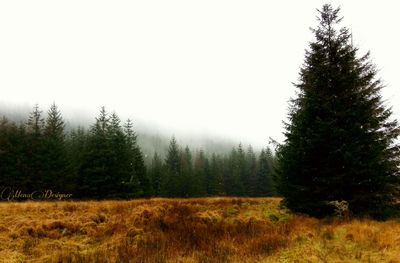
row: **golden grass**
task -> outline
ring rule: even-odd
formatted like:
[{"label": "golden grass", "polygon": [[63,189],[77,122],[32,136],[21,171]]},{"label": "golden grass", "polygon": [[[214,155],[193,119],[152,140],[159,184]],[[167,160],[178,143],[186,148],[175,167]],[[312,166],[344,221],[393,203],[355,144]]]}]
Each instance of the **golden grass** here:
[{"label": "golden grass", "polygon": [[394,220],[383,222],[365,219],[335,220],[320,220],[301,215],[294,215],[279,206],[280,198],[209,198],[187,199],[157,199],[121,201],[45,202],[0,203],[0,262],[169,262],[393,262],[400,262],[400,222]]}]

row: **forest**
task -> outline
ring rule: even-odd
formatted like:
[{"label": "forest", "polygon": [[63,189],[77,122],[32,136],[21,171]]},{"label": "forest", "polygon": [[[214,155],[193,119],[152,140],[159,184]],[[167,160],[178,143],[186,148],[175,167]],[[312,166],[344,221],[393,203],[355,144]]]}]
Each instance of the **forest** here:
[{"label": "forest", "polygon": [[[274,148],[259,149],[245,143],[230,144],[228,139],[215,137],[203,145],[186,143],[179,133],[165,139],[139,129],[138,120],[126,119],[102,106],[95,118],[86,121],[81,125],[70,125],[84,119],[85,112],[73,118],[68,118],[68,111],[54,102],[47,110],[37,104],[18,117],[0,108],[0,262],[117,263],[150,263],[179,262],[183,263],[326,262],[400,262],[400,124],[383,93],[385,84],[378,76],[379,70],[372,60],[369,52],[362,54],[354,43],[352,30],[342,26],[341,9],[325,3],[317,12],[317,25],[310,30],[314,37],[308,44],[294,89],[296,95],[289,99],[287,115],[282,124],[284,138],[282,142],[271,141]],[[271,74],[289,83],[289,75],[279,73],[278,66],[288,72],[289,64],[282,58],[298,52],[289,53],[297,36],[293,25],[303,23],[293,15],[304,13],[305,1],[288,11],[286,2],[280,12],[277,4],[266,3],[265,9],[252,7],[247,16],[243,6],[230,10],[232,0],[218,11],[213,4],[199,9],[195,29],[188,22],[192,15],[185,4],[183,11],[168,2],[161,8],[152,2],[149,9],[123,8],[128,19],[136,9],[163,31],[163,38],[150,50],[154,57],[145,55],[146,64],[132,67],[128,52],[136,48],[129,45],[129,50],[119,54],[131,64],[108,63],[95,53],[89,65],[78,55],[70,66],[75,69],[79,63],[97,73],[93,76],[77,69],[77,73],[87,76],[90,82],[75,81],[81,85],[91,83],[96,92],[87,88],[90,99],[100,100],[103,88],[111,88],[119,103],[130,103],[124,110],[139,118],[141,110],[132,110],[138,100],[142,100],[144,111],[149,105],[155,108],[158,119],[164,118],[160,111],[166,108],[152,97],[147,101],[139,94],[150,88],[151,78],[174,81],[176,77],[158,66],[170,67],[180,77],[185,74],[169,60],[163,65],[160,54],[168,53],[177,62],[181,52],[187,59],[181,64],[197,73],[186,76],[197,83],[192,88],[189,81],[179,91],[179,102],[172,101],[174,82],[169,85],[153,85],[156,96],[178,110],[165,116],[180,116],[183,110],[189,111],[183,118],[186,126],[190,126],[190,120],[207,119],[218,110],[203,111],[209,99],[220,105],[233,93],[254,95],[249,86],[255,83],[249,78],[242,82],[237,80],[233,71],[221,76],[223,93],[212,92],[198,81],[212,76],[193,66],[198,62],[190,55],[198,53],[205,58],[204,67],[215,75],[222,73],[209,66],[220,59],[229,64],[240,64],[253,73],[252,77],[266,78],[266,92],[259,109],[264,110],[261,117],[245,104],[231,104],[246,115],[223,109],[217,120],[231,119],[249,138],[263,125],[272,123],[265,112],[279,112],[267,110],[265,97],[270,96],[280,104],[276,92],[283,87],[271,80]],[[269,38],[265,50],[276,53],[279,58],[271,63],[270,68],[242,63],[234,57],[219,57],[219,49],[210,57],[201,48],[179,49],[193,42],[185,42],[194,31],[193,41],[215,48],[228,30],[240,32],[236,40],[263,34]],[[96,17],[86,14],[98,12],[92,5],[85,11],[78,5],[65,12],[69,19],[74,10],[80,10],[85,20],[74,27],[52,28],[51,37],[56,30],[64,34],[69,28],[80,50],[83,36],[75,34],[81,26],[90,40],[92,30],[105,31],[105,24],[113,34],[105,34],[107,39],[115,39],[115,46],[87,45],[92,49],[115,57],[122,41],[114,37],[119,34],[126,36],[132,26],[126,18],[112,28],[112,8],[106,7],[97,20],[107,22],[96,27]],[[16,63],[15,76],[32,80],[27,73],[34,74],[38,82],[30,88],[34,93],[51,72],[41,68],[44,77],[30,69],[24,71],[22,67],[30,59],[11,57]],[[270,9],[277,14],[271,27],[256,19],[246,28],[244,21],[257,16],[253,9],[257,9],[263,18]],[[248,50],[260,38],[249,38],[250,45],[233,46],[221,44],[223,50],[231,48],[235,55],[251,56]],[[70,104],[82,106],[64,80],[78,76],[67,71],[54,79],[73,96]],[[94,64],[106,64],[119,74],[109,82],[104,81]],[[60,44],[56,52],[29,50],[41,57],[48,53],[57,60],[51,66],[61,71],[64,61],[54,54],[65,53]],[[170,19],[175,21],[174,25],[190,25],[179,31],[180,39],[175,34],[167,37]],[[365,2],[354,4],[354,17],[359,13],[370,19]],[[18,5],[17,12],[9,12],[13,18],[34,22]],[[141,26],[148,35],[157,35],[157,31],[146,28],[144,19],[130,22]],[[126,80],[145,75],[146,85],[135,85]],[[169,41],[180,44],[176,53],[162,47]],[[208,10],[212,10],[218,19],[206,27],[203,21],[212,18]],[[133,96],[116,92],[119,84],[122,91],[131,86]],[[53,24],[59,14],[52,9],[53,17],[43,24]],[[134,42],[144,41],[144,45],[151,46],[151,41],[135,36]],[[195,116],[182,104],[201,110]],[[216,122],[208,122],[211,131],[217,132]],[[9,88],[14,88],[17,78],[12,75]],[[37,36],[36,41],[41,45],[50,42]],[[247,125],[246,118],[252,117],[256,126]],[[92,81],[97,78],[105,85],[97,87]],[[196,99],[202,107],[191,106],[191,99]],[[113,18],[124,17],[119,7]],[[263,31],[251,31],[257,24],[263,26]],[[111,103],[112,95],[97,104]],[[228,85],[225,79],[232,79],[238,86]],[[26,43],[36,42],[33,32]],[[39,58],[31,63],[40,69]],[[234,129],[227,127],[226,138]],[[206,35],[196,36],[203,28]],[[147,140],[154,140],[154,144],[143,144]],[[15,21],[10,19],[4,24],[11,25]],[[189,9],[197,10],[201,5],[196,5]],[[90,19],[90,27],[82,27]],[[215,26],[216,34],[208,34]],[[125,24],[129,30],[120,30]],[[277,35],[271,28],[278,28]],[[372,33],[380,41],[384,39]],[[262,58],[260,51],[255,56]]]},{"label": "forest", "polygon": [[[201,149],[191,149],[187,146],[178,145],[174,136],[170,141],[168,149],[160,149],[161,153],[156,151],[150,162],[145,163],[143,151],[138,144],[133,122],[129,119],[123,124],[116,113],[109,114],[103,106],[98,116],[89,128],[77,127],[66,131],[66,125],[61,113],[55,103],[44,114],[37,104],[33,108],[26,121],[16,122],[3,116],[0,123],[0,185],[9,192],[13,190],[28,194],[33,192],[50,190],[54,193],[64,193],[72,195],[72,199],[116,199],[159,196],[166,197],[238,196],[273,196],[276,192],[273,177],[274,156],[272,150],[268,148],[255,152],[251,145],[245,147],[240,144],[224,154],[205,151]],[[24,199],[22,194],[20,199]]]},{"label": "forest", "polygon": [[377,75],[378,71],[367,53],[360,56],[358,47],[353,44],[352,35],[349,29],[341,26],[340,9],[327,4],[318,11],[318,26],[310,29],[315,38],[308,46],[296,85],[296,97],[290,99],[287,120],[284,124],[285,141],[275,145],[273,151],[267,147],[259,152],[248,146],[238,145],[225,153],[207,152],[202,149],[192,149],[187,145],[180,145],[175,137],[171,138],[167,149],[158,149],[150,161],[145,161],[132,120],[122,122],[116,113],[109,113],[103,106],[94,121],[89,127],[77,127],[66,131],[65,121],[55,102],[44,115],[38,104],[33,108],[26,120],[18,123],[4,116],[0,123],[0,186],[24,193],[50,190],[55,193],[71,194],[75,199],[119,199],[145,197],[196,197],[229,196],[246,197],[283,196],[283,204],[292,211],[322,217],[345,212],[349,214],[382,218],[399,213],[400,181],[400,145],[398,141],[400,125],[392,115],[392,108],[387,106],[381,94],[384,85]]}]

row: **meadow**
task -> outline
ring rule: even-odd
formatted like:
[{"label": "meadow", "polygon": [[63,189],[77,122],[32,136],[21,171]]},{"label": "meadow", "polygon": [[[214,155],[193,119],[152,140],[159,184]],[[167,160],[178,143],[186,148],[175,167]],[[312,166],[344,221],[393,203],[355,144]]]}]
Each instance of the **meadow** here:
[{"label": "meadow", "polygon": [[370,219],[341,218],[318,219],[291,213],[280,205],[280,198],[216,198],[170,199],[155,198],[126,201],[99,201],[21,202],[0,202],[0,262],[241,262],[400,262],[400,220],[375,221]]}]

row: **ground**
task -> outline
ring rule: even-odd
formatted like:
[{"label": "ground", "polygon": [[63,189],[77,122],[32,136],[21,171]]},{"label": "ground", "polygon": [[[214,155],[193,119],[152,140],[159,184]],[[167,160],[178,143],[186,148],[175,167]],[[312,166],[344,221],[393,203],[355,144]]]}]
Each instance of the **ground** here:
[{"label": "ground", "polygon": [[279,205],[280,198],[209,198],[187,199],[162,199],[158,198],[127,201],[37,202],[0,202],[0,262],[170,262],[393,262],[400,262],[400,220],[391,220],[381,222],[368,219],[316,219],[301,215],[294,215]]}]

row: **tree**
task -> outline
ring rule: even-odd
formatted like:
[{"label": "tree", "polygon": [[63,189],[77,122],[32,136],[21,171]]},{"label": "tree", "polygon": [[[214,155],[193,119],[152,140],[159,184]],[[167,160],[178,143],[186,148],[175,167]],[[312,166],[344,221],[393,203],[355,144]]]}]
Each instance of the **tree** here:
[{"label": "tree", "polygon": [[248,180],[247,176],[246,165],[246,155],[244,150],[241,143],[240,145],[239,143],[238,147],[236,159],[236,167],[238,174],[239,178],[238,176],[239,181],[237,182],[236,189],[236,195],[238,195],[242,196],[247,195]]},{"label": "tree", "polygon": [[130,159],[131,170],[131,174],[129,178],[129,183],[133,190],[138,188],[137,183],[138,181],[143,196],[151,196],[153,193],[153,191],[150,180],[147,175],[146,169],[142,152],[140,148],[137,144],[137,138],[136,134],[133,130],[133,126],[132,122],[129,118],[125,125],[125,130],[126,140],[128,148]]},{"label": "tree", "polygon": [[26,180],[26,186],[30,188],[29,190],[38,189],[42,189],[43,187],[45,173],[44,172],[45,157],[44,154],[44,128],[45,122],[42,116],[42,112],[37,103],[33,109],[29,116],[28,122],[26,124],[26,139],[24,156],[25,162],[24,176]]},{"label": "tree", "polygon": [[259,196],[271,196],[275,194],[275,192],[272,174],[272,167],[271,163],[272,155],[271,151],[268,147],[265,151],[263,148],[259,156],[258,162],[258,166],[257,170],[258,174],[257,178],[256,195]]},{"label": "tree", "polygon": [[79,193],[80,188],[79,183],[81,180],[80,176],[82,176],[80,172],[85,160],[86,155],[88,139],[88,135],[86,131],[83,127],[78,126],[77,129],[72,130],[67,138],[66,142],[68,163],[69,167],[70,174],[66,178],[65,187],[65,191],[69,193],[73,193],[73,197],[82,195],[82,193]]},{"label": "tree", "polygon": [[42,112],[40,109],[38,104],[37,103],[34,107],[32,112],[30,113],[27,124],[27,128],[29,133],[36,137],[40,137],[43,133],[43,131],[45,123],[44,119],[42,116]]},{"label": "tree", "polygon": [[245,187],[243,182],[245,179],[245,155],[243,150],[241,144],[239,144],[238,149],[233,148],[226,162],[226,168],[224,172],[224,178],[226,194],[230,196],[243,196],[245,192]]},{"label": "tree", "polygon": [[64,131],[65,125],[60,112],[54,102],[49,109],[45,123],[43,134],[44,134],[43,151],[44,157],[43,161],[44,169],[43,188],[54,190],[65,190],[65,177],[69,175],[65,139],[65,135]]},{"label": "tree", "polygon": [[20,134],[18,127],[14,124],[16,123],[10,122],[7,118],[3,117],[0,120],[0,182],[0,186],[7,187],[18,187],[19,189],[23,189],[24,185],[23,185],[25,177],[20,169],[23,159],[23,155],[20,147],[24,147],[25,141],[25,133]]},{"label": "tree", "polygon": [[103,106],[95,123],[91,128],[87,138],[86,149],[83,159],[78,180],[80,188],[80,194],[84,197],[107,198],[128,198],[138,196],[144,194],[138,182],[138,174],[146,173],[143,171],[138,172],[136,165],[137,157],[135,146],[130,140],[132,139],[127,136],[121,126],[119,117],[114,112],[110,117]]},{"label": "tree", "polygon": [[161,181],[163,177],[164,173],[163,164],[161,159],[157,153],[154,153],[154,154],[149,171],[149,175],[154,193],[154,195],[159,196],[161,193]]},{"label": "tree", "polygon": [[214,196],[219,195],[223,195],[224,193],[223,171],[223,167],[222,166],[223,164],[221,158],[214,153],[213,153],[210,160],[210,166],[207,179],[206,182],[206,186],[208,195]]},{"label": "tree", "polygon": [[196,196],[204,196],[207,194],[207,190],[211,190],[206,188],[209,187],[211,186],[207,180],[209,176],[209,165],[208,160],[205,155],[203,150],[200,150],[196,156],[194,163],[194,177],[192,183],[193,195]]},{"label": "tree", "polygon": [[310,45],[300,72],[297,98],[292,100],[289,115],[289,121],[286,125],[285,141],[278,151],[280,184],[279,189],[288,208],[313,215],[322,216],[332,213],[333,207],[329,203],[336,200],[348,202],[350,211],[357,214],[370,213],[390,204],[399,194],[399,145],[394,143],[400,132],[397,121],[391,120],[391,108],[385,108],[380,93],[383,86],[380,80],[376,78],[376,69],[369,59],[369,53],[361,57],[357,57],[358,49],[351,44],[351,36],[347,28],[335,29],[342,19],[339,15],[339,9],[334,9],[329,5],[324,5],[319,14],[319,26],[312,30],[316,38]]},{"label": "tree", "polygon": [[182,196],[185,197],[193,196],[193,185],[194,181],[193,172],[192,155],[188,146],[187,145],[180,155],[181,157],[180,171],[182,179],[182,183],[181,188]]},{"label": "tree", "polygon": [[245,182],[244,182],[246,194],[248,196],[256,196],[257,194],[258,181],[257,164],[257,159],[252,147],[249,144],[248,149],[245,158]]},{"label": "tree", "polygon": [[112,155],[110,147],[109,137],[107,135],[110,123],[109,117],[104,107],[102,106],[99,117],[96,118],[96,123],[90,127],[87,139],[87,146],[81,167],[79,173],[78,184],[80,188],[79,193],[80,197],[91,197],[104,198],[108,195],[112,181],[110,166],[110,156]]},{"label": "tree", "polygon": [[180,152],[175,137],[173,137],[170,142],[167,155],[165,162],[166,174],[165,178],[163,178],[162,183],[162,190],[161,192],[163,196],[173,197],[181,195],[180,188],[181,190],[182,180],[180,172]]},{"label": "tree", "polygon": [[110,121],[107,127],[107,137],[109,145],[108,167],[110,179],[109,188],[107,195],[110,197],[132,197],[135,192],[139,190],[139,184],[135,167],[136,158],[133,147],[130,143],[130,139],[129,139],[121,126],[121,121],[115,112],[110,115]]}]

